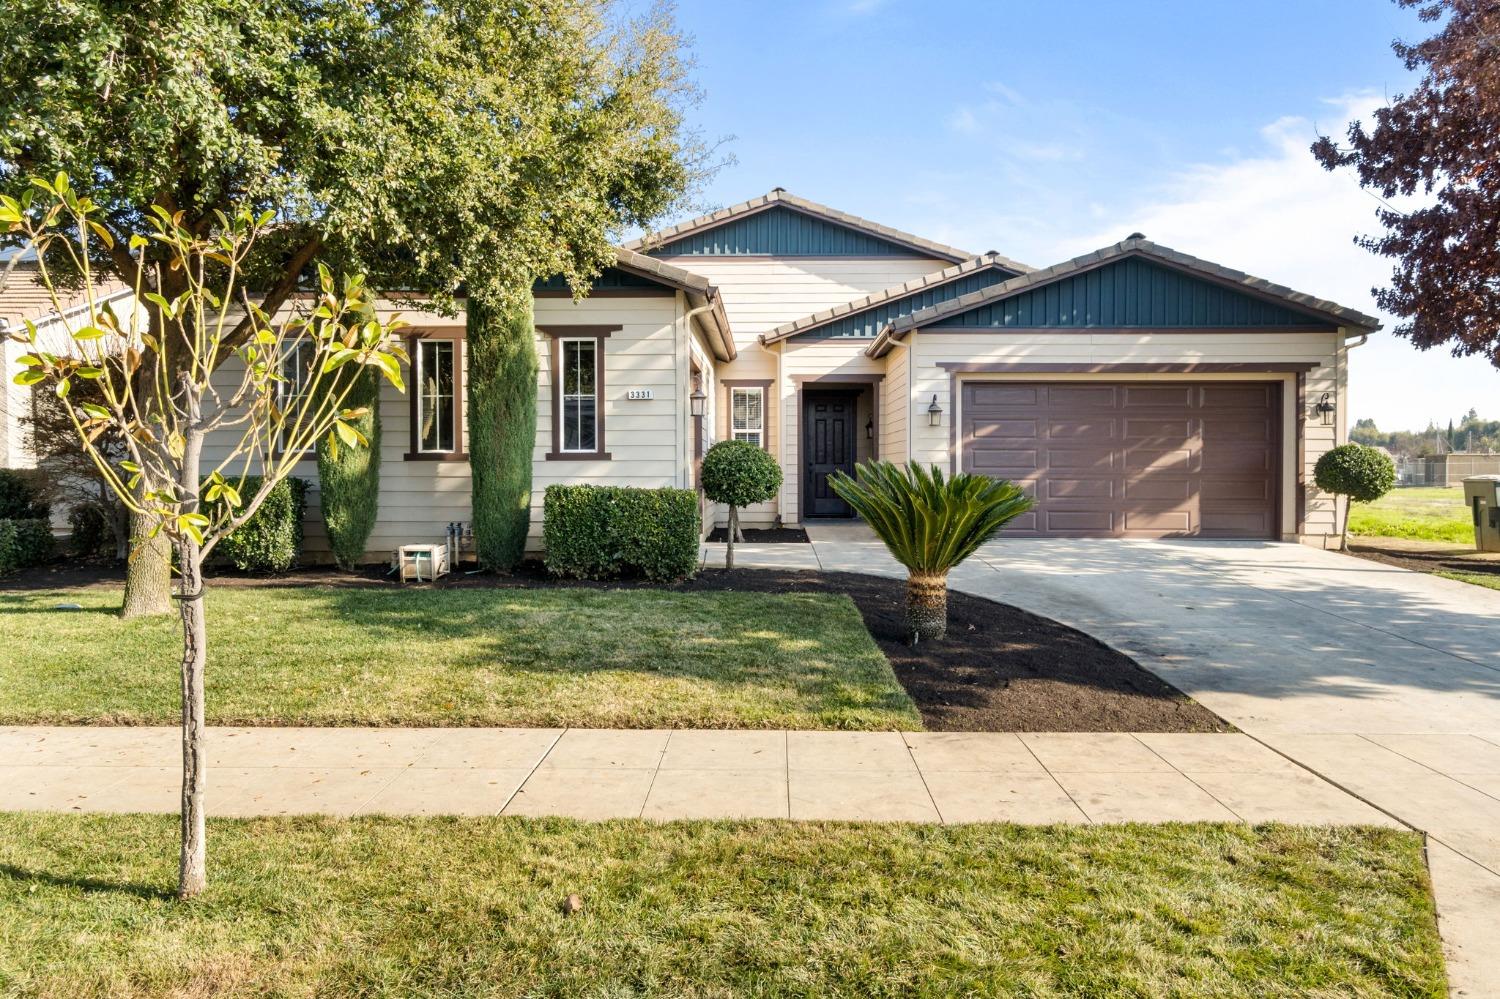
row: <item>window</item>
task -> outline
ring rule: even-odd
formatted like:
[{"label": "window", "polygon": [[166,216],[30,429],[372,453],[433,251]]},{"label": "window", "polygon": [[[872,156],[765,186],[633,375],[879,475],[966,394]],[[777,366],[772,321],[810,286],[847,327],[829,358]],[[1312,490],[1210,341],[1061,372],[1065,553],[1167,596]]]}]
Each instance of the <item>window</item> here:
[{"label": "window", "polygon": [[420,454],[449,454],[457,451],[458,430],[457,409],[457,347],[455,341],[444,339],[421,339],[416,342],[415,361],[416,373],[414,450]]},{"label": "window", "polygon": [[731,389],[731,438],[737,441],[746,441],[764,448],[764,387],[755,387],[735,387]]},{"label": "window", "polygon": [[565,453],[591,453],[599,451],[597,399],[598,394],[597,367],[599,340],[592,339],[562,339],[561,344],[561,425],[562,437],[560,450]]},{"label": "window", "polygon": [[606,339],[621,327],[579,324],[537,328],[550,339],[550,372],[552,443],[545,460],[610,460],[611,456],[605,449],[607,445],[605,394],[608,369],[606,362]]},{"label": "window", "polygon": [[283,380],[276,385],[277,405],[284,421],[282,431],[278,433],[276,450],[285,451],[285,432],[291,430],[298,411],[303,407],[305,398],[312,381],[312,366],[315,359],[316,347],[311,340],[304,339],[298,341],[283,355],[280,372]]}]

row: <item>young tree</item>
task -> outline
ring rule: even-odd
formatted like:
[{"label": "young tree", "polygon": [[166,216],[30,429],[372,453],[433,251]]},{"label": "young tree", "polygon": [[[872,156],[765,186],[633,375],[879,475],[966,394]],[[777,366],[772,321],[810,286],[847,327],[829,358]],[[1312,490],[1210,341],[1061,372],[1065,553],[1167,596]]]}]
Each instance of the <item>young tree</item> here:
[{"label": "young tree", "polygon": [[1500,367],[1500,45],[1500,7],[1490,0],[1395,0],[1401,8],[1415,8],[1422,21],[1441,25],[1433,36],[1415,43],[1396,41],[1392,47],[1408,68],[1424,74],[1414,90],[1375,112],[1373,129],[1358,121],[1348,128],[1346,148],[1323,136],[1311,149],[1325,169],[1354,166],[1361,185],[1387,199],[1420,192],[1430,197],[1428,206],[1406,212],[1387,206],[1376,212],[1385,234],[1358,238],[1359,245],[1396,261],[1390,287],[1373,290],[1379,307],[1403,319],[1394,330],[1422,349],[1446,344],[1456,356],[1479,354]]},{"label": "young tree", "polygon": [[506,294],[472,293],[466,306],[467,414],[471,476],[473,530],[477,560],[483,568],[511,570],[523,557],[530,523],[533,449],[535,445],[537,362],[530,285],[525,285]]},{"label": "young tree", "polygon": [[1351,503],[1356,502],[1372,502],[1382,497],[1394,487],[1396,478],[1394,465],[1389,457],[1373,448],[1355,443],[1348,443],[1334,448],[1321,455],[1314,467],[1314,480],[1319,489],[1346,499],[1340,534],[1340,551],[1347,551],[1347,530]]},{"label": "young tree", "polygon": [[[605,0],[553,0],[502,4],[481,0],[330,2],[323,0],[168,0],[60,5],[54,0],[6,0],[0,13],[0,191],[16,195],[29,178],[65,171],[98,208],[92,217],[113,239],[92,244],[90,266],[175,302],[186,289],[186,276],[161,265],[171,251],[155,244],[129,253],[126,240],[163,209],[194,237],[203,238],[239,206],[274,214],[244,262],[243,280],[262,293],[261,307],[273,317],[320,261],[336,273],[364,273],[374,287],[406,289],[447,309],[460,282],[472,292],[527,287],[538,275],[563,275],[578,289],[614,259],[611,241],[623,227],[645,226],[675,207],[703,160],[701,147],[683,127],[683,110],[693,96],[681,55],[682,44],[665,9],[632,21]],[[159,534],[131,562],[124,609],[128,615],[169,610],[166,540]],[[158,342],[176,320],[148,302],[151,337]],[[248,316],[226,335],[226,347],[245,342],[254,327]],[[59,262],[55,280],[78,279]],[[148,523],[137,514],[137,536],[149,537]]]},{"label": "young tree", "polygon": [[963,472],[945,478],[940,468],[912,463],[903,468],[890,462],[872,461],[857,465],[855,478],[836,471],[829,479],[829,486],[860,515],[909,573],[905,612],[910,644],[926,639],[941,640],[947,636],[947,574],[998,532],[1003,526],[1032,507],[1032,500],[1011,482]]},{"label": "young tree", "polygon": [[768,502],[774,498],[783,481],[781,469],[775,459],[762,448],[748,441],[724,440],[711,446],[702,460],[701,477],[704,492],[709,500],[729,505],[729,519],[726,534],[726,569],[734,569],[734,544],[742,539],[738,517],[739,508],[756,503]]},{"label": "young tree", "polygon": [[[326,268],[319,268],[318,295],[307,314],[277,323],[248,296],[241,281],[246,261],[273,218],[241,210],[200,234],[187,227],[183,215],[158,210],[145,234],[131,234],[124,247],[143,272],[137,296],[148,298],[164,320],[139,329],[135,310],[124,320],[89,296],[84,317],[68,322],[75,350],[61,355],[37,348],[34,323],[15,338],[30,346],[16,383],[50,389],[58,399],[71,400],[74,386],[92,381],[103,401],[71,403],[69,413],[78,440],[116,496],[176,550],[180,580],[177,597],[183,630],[181,669],[183,764],[179,896],[200,894],[206,885],[204,676],[208,649],[202,570],[204,560],[226,536],[248,521],[317,441],[327,436],[347,447],[364,446],[353,424],[362,414],[343,405],[349,390],[326,392],[324,386],[352,367],[371,367],[400,388],[404,353],[392,333],[399,323],[381,323],[363,278],[347,278],[338,286]],[[88,280],[91,243],[113,240],[96,204],[74,192],[65,174],[51,182],[33,181],[46,202],[0,196],[0,222],[38,247],[44,284],[56,289],[45,261],[66,255]],[[174,270],[181,290],[173,299],[146,289],[146,271]],[[101,440],[113,435],[123,442],[128,457],[117,464],[102,451]],[[218,461],[205,463],[204,447],[212,434]],[[232,355],[238,364],[215,377],[215,370]]]}]

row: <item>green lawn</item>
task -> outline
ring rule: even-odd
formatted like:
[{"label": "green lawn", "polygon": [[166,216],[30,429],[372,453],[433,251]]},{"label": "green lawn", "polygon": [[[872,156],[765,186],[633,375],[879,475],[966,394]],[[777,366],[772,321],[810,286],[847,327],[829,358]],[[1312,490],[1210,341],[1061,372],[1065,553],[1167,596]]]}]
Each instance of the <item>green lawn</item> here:
[{"label": "green lawn", "polygon": [[1446,542],[1472,544],[1474,539],[1471,515],[1465,505],[1462,488],[1410,487],[1393,490],[1380,500],[1370,504],[1353,504],[1349,520],[1349,534],[1354,535],[1395,537]]},{"label": "green lawn", "polygon": [[1492,589],[1500,590],[1500,576],[1493,574],[1476,573],[1452,571],[1436,571],[1432,574],[1455,580]]},{"label": "green lawn", "polygon": [[[0,814],[0,993],[9,996],[435,996],[624,997],[1060,995],[1079,996],[1443,996],[1443,964],[1418,836],[1393,830],[1221,825],[1050,827],[785,823],[669,823],[494,819],[226,819],[210,824],[210,892],[187,906],[169,899],[175,876],[174,817]],[[583,897],[584,913],[564,918],[557,905],[570,892]]]},{"label": "green lawn", "polygon": [[[349,724],[868,729],[921,729],[919,715],[847,596],[572,588],[434,590],[312,587],[217,587],[207,596],[210,636],[207,690],[209,719],[216,724]],[[177,723],[180,631],[174,618],[125,622],[116,617],[117,593],[95,589],[72,592],[0,592],[0,723],[78,722]],[[51,609],[67,600],[84,605],[80,612]]]}]

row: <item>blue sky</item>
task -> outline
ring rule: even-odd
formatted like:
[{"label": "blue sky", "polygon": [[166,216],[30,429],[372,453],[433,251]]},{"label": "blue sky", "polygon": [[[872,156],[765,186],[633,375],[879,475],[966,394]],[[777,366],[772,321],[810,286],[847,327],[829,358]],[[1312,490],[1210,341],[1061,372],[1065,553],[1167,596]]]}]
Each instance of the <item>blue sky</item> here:
[{"label": "blue sky", "polygon": [[[1385,0],[1260,0],[1254,3],[1148,2],[938,2],[914,0],[681,0],[677,19],[692,38],[703,99],[693,122],[709,138],[734,136],[724,148],[737,159],[713,179],[702,196],[711,207],[734,203],[779,186],[826,204],[974,251],[993,249],[1040,267],[1142,231],[1158,242],[1371,312],[1369,288],[1389,275],[1389,265],[1350,244],[1354,233],[1373,229],[1375,201],[1347,175],[1329,175],[1306,152],[1319,131],[1335,133],[1410,82],[1388,45],[1393,38],[1423,33],[1415,17]],[[1488,418],[1500,418],[1500,374],[1483,361],[1419,352],[1385,331],[1352,354],[1352,413],[1393,429],[1445,422],[1474,406]]]}]

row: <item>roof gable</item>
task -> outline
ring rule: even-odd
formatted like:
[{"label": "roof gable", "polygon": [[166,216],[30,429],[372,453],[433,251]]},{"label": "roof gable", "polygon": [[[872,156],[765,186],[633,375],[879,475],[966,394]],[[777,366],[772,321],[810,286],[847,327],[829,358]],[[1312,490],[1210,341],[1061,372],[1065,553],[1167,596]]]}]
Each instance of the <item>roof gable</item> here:
[{"label": "roof gable", "polygon": [[677,225],[626,244],[629,249],[661,255],[744,256],[899,256],[962,262],[973,254],[883,225],[796,196],[778,188],[768,194]]},{"label": "roof gable", "polygon": [[1319,326],[1334,328],[1329,320],[1269,299],[1248,294],[1139,256],[1131,256],[1036,287],[1018,290],[982,305],[929,323],[930,328],[975,327],[1071,328],[1076,327],[1165,327],[1198,328]]},{"label": "roof gable", "polygon": [[[644,276],[610,267],[594,278],[590,285],[590,291],[638,289],[644,291],[659,288],[671,288],[671,286]],[[571,287],[562,275],[555,275],[549,278],[537,280],[533,286],[533,292],[573,294]]]},{"label": "roof gable", "polygon": [[782,325],[761,336],[762,342],[769,344],[795,336],[823,339],[844,337],[855,338],[872,338],[892,322],[910,314],[992,286],[1030,270],[1024,265],[991,252],[946,269]]}]

